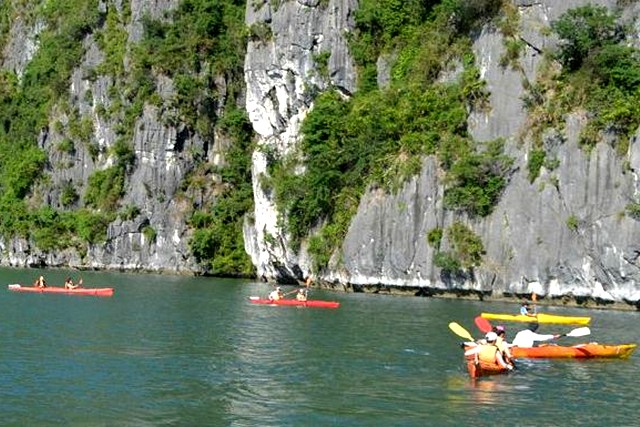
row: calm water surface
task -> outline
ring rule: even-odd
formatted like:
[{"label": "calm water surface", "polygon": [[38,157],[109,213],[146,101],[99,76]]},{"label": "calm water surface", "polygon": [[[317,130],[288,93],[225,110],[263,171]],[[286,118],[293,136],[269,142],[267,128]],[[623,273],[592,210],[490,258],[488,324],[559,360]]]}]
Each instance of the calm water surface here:
[{"label": "calm water surface", "polygon": [[[157,426],[471,426],[496,425],[496,417],[514,426],[638,426],[640,353],[625,361],[554,361],[544,360],[522,361],[516,374],[471,381],[464,367],[458,338],[446,326],[454,319],[478,336],[472,319],[482,311],[516,312],[517,304],[493,303],[336,293],[312,290],[312,298],[341,301],[339,310],[250,305],[248,296],[268,294],[270,285],[251,281],[85,272],[83,276],[86,287],[115,287],[113,298],[23,294],[0,290],[0,381],[0,425]],[[590,340],[605,343],[640,343],[639,313],[548,307],[550,313],[592,316]],[[3,284],[32,282],[39,270],[0,270]],[[63,283],[66,271],[44,271],[50,283]],[[543,325],[540,332],[565,333],[572,327]],[[562,338],[567,344],[586,339]],[[510,324],[509,336],[520,324]]]}]

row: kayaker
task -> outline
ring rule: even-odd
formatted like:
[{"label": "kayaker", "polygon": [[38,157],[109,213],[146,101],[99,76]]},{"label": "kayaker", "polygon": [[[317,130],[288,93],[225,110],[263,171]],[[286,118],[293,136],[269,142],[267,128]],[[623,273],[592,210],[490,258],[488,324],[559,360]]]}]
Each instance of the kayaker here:
[{"label": "kayaker", "polygon": [[528,302],[529,301],[524,301],[521,306],[520,310],[520,314],[525,316],[536,317],[537,317],[537,313],[534,312],[536,311],[532,311]]},{"label": "kayaker", "polygon": [[42,275],[38,277],[34,283],[34,287],[42,288],[46,288],[47,287],[46,282],[43,276]]},{"label": "kayaker", "polygon": [[276,289],[269,294],[268,299],[272,301],[276,301],[282,299],[283,299],[284,296],[280,287],[276,287]]},{"label": "kayaker", "polygon": [[515,336],[510,346],[527,347],[534,347],[535,342],[540,342],[547,341],[559,338],[561,336],[557,334],[538,334],[535,332],[539,326],[536,322],[529,325],[529,328],[518,332]]},{"label": "kayaker", "polygon": [[75,289],[79,286],[75,284],[74,284],[71,278],[69,277],[67,277],[64,284],[64,288],[67,289]]},{"label": "kayaker", "polygon": [[306,289],[302,288],[300,288],[296,296],[296,300],[301,301],[307,301],[307,294]]},{"label": "kayaker", "polygon": [[513,370],[514,368],[512,364],[507,362],[504,358],[496,343],[498,339],[498,335],[494,332],[488,332],[485,336],[486,344],[480,344],[478,351],[476,353],[476,361],[492,364],[497,364],[508,370]]},{"label": "kayaker", "polygon": [[496,345],[503,355],[507,362],[512,363],[512,356],[509,350],[509,346],[506,340],[506,329],[503,325],[498,325],[493,328],[493,332],[495,332],[497,336]]}]

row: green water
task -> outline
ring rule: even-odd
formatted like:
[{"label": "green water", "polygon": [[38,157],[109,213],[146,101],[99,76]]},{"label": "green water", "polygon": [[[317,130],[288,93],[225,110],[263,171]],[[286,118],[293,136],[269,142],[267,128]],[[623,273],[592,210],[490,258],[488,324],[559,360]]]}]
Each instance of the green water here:
[{"label": "green water", "polygon": [[[311,298],[340,301],[338,310],[250,305],[248,296],[268,294],[270,285],[251,281],[105,273],[82,273],[86,287],[115,287],[114,297],[23,294],[6,291],[6,283],[30,283],[40,272],[35,270],[0,270],[4,291],[0,292],[0,407],[0,425],[161,426],[484,426],[506,423],[517,426],[638,426],[640,353],[621,361],[555,361],[543,360],[521,361],[519,372],[471,382],[464,367],[458,338],[446,326],[454,319],[476,334],[472,319],[481,311],[514,312],[518,305],[312,291]],[[559,307],[546,309],[551,313],[592,316],[590,340],[607,343],[640,342],[639,313],[601,311]],[[50,284],[62,283],[67,271],[45,271]],[[571,326],[541,326],[541,332],[563,333]],[[586,338],[562,338],[566,344],[580,342]],[[519,324],[511,324],[510,337]]]}]

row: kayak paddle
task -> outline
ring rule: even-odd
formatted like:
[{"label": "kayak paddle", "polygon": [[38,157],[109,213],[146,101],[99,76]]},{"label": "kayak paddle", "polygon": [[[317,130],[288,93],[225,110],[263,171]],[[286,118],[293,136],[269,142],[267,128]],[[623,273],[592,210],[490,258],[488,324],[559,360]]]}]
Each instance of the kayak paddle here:
[{"label": "kayak paddle", "polygon": [[455,334],[470,341],[474,341],[474,339],[468,331],[463,327],[456,322],[450,322],[448,326]]},{"label": "kayak paddle", "polygon": [[489,320],[486,319],[480,316],[477,316],[474,320],[475,323],[479,330],[484,333],[487,333],[493,330],[493,328]]},{"label": "kayak paddle", "polygon": [[588,335],[590,335],[591,332],[589,327],[580,327],[572,330],[567,333],[560,335],[560,337],[566,336],[571,337],[580,337]]}]

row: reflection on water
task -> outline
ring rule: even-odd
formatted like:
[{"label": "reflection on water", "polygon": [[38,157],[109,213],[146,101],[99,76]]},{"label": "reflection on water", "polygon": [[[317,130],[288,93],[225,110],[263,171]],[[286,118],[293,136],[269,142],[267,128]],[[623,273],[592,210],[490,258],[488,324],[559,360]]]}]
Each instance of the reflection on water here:
[{"label": "reflection on water", "polygon": [[[270,287],[261,283],[227,280],[85,273],[85,283],[114,284],[115,297],[106,299],[0,293],[1,378],[0,407],[5,425],[66,425],[359,426],[484,426],[499,413],[520,420],[527,420],[535,404],[536,421],[517,425],[557,425],[557,419],[570,420],[580,426],[634,425],[639,405],[640,392],[635,386],[640,359],[636,353],[627,361],[521,360],[515,373],[473,380],[468,377],[457,337],[446,326],[452,319],[472,329],[474,316],[488,307],[483,303],[355,294],[337,294],[313,290],[314,298],[338,300],[343,304],[338,310],[252,305],[246,299],[251,295],[266,294]],[[610,342],[639,342],[637,329],[623,326],[637,324],[638,313],[593,312],[592,339]],[[20,282],[20,271],[10,270],[6,283]],[[491,311],[510,310],[513,306],[496,306]],[[51,272],[63,278],[66,272]]]},{"label": "reflection on water", "polygon": [[513,392],[513,386],[504,382],[499,381],[494,378],[488,378],[486,379],[471,379],[470,382],[471,396],[474,402],[479,404],[492,405],[500,404],[503,399],[503,393]]},{"label": "reflection on water", "polygon": [[[585,362],[589,363],[594,361],[578,360],[573,361],[569,360],[563,367],[566,371],[566,373],[568,380],[578,383],[582,382],[587,383],[593,381],[593,378],[591,374],[592,366],[584,363]],[[609,360],[604,362],[613,362],[615,363],[620,361],[613,361]],[[596,361],[594,362],[598,363],[603,361]]]}]

